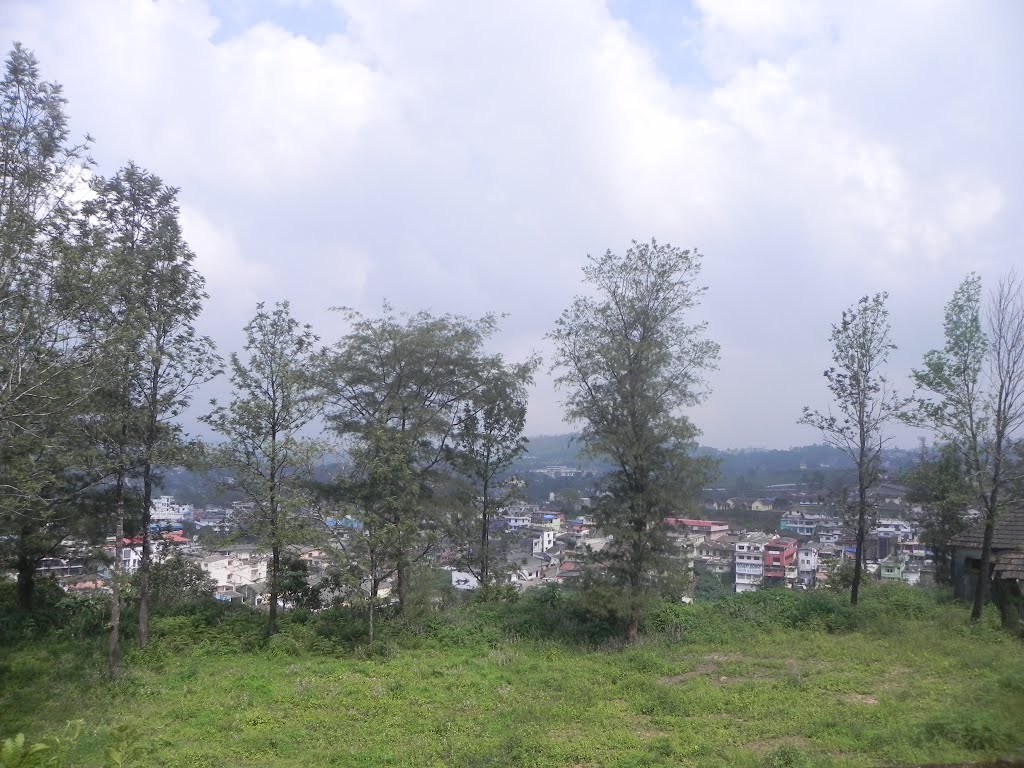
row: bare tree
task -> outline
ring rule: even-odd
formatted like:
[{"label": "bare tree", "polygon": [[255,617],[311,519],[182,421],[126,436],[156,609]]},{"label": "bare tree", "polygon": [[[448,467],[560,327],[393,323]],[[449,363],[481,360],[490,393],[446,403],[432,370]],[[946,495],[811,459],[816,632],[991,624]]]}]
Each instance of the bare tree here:
[{"label": "bare tree", "polygon": [[1016,500],[1021,478],[1022,427],[1024,423],[1024,286],[1015,272],[1001,279],[983,307],[981,278],[973,273],[964,279],[946,306],[944,328],[946,342],[942,350],[933,350],[924,355],[923,368],[912,372],[912,378],[922,395],[917,398],[908,417],[914,422],[930,427],[962,457],[968,487],[985,520],[981,561],[971,613],[972,621],[980,618],[990,582],[991,546],[996,520],[1006,505]]},{"label": "bare tree", "polygon": [[897,349],[890,339],[890,327],[886,292],[860,298],[856,306],[844,311],[840,324],[832,326],[833,366],[823,372],[834,404],[823,412],[806,407],[798,423],[818,428],[824,441],[844,452],[855,464],[857,476],[856,523],[856,552],[850,602],[857,605],[864,564],[864,545],[871,507],[868,491],[880,478],[882,453],[892,438],[887,432],[888,425],[899,416],[904,404],[885,377],[885,367],[890,351]]}]

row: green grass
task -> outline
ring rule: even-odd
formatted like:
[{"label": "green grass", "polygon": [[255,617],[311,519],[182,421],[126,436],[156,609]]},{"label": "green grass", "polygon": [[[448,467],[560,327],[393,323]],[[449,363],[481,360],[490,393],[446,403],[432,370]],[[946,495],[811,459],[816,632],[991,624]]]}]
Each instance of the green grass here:
[{"label": "green grass", "polygon": [[874,588],[855,611],[828,595],[760,592],[701,606],[665,606],[651,614],[645,642],[634,648],[578,636],[587,627],[553,621],[551,612],[572,613],[569,599],[552,592],[512,606],[466,606],[398,629],[372,647],[341,643],[327,621],[293,621],[267,646],[258,645],[259,617],[213,613],[155,618],[153,642],[145,650],[129,649],[124,679],[114,684],[104,679],[102,651],[80,641],[51,640],[0,649],[0,737],[25,732],[30,743],[54,736],[71,719],[85,723],[67,758],[70,765],[101,765],[106,744],[134,733],[137,766],[759,766],[870,766],[971,761],[1021,755],[1024,737],[1024,649],[989,623],[971,627],[964,606],[943,603],[921,590]]}]

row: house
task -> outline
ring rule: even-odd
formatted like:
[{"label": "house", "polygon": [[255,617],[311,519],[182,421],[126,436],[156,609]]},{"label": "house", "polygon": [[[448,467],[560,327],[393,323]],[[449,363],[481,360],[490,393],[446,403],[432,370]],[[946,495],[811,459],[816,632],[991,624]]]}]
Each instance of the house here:
[{"label": "house", "polygon": [[537,511],[537,507],[532,505],[521,505],[523,506],[512,507],[503,511],[502,516],[506,527],[511,530],[516,530],[529,527],[532,523],[532,515]]},{"label": "house", "polygon": [[510,559],[510,564],[513,568],[510,578],[510,583],[522,586],[529,586],[524,582],[536,582],[540,580],[549,564],[547,560],[532,555],[524,556],[518,556],[513,555]]},{"label": "house", "polygon": [[819,549],[815,546],[808,544],[800,547],[797,551],[797,578],[798,582],[808,587],[812,587],[816,586],[818,572],[820,563],[819,558]]},{"label": "house", "polygon": [[757,499],[752,502],[750,506],[751,511],[772,511],[774,508],[773,500],[764,498],[762,499]]},{"label": "house", "polygon": [[1003,552],[994,566],[993,583],[993,597],[1000,611],[1003,626],[1014,631],[1019,635],[1024,636],[1024,564],[1024,549],[1013,552]]},{"label": "house", "polygon": [[880,561],[879,565],[880,569],[880,578],[884,581],[903,581],[905,571],[909,562],[909,558],[905,555],[897,553],[889,556]]},{"label": "house", "polygon": [[[991,545],[990,572],[988,576],[992,581],[992,596],[998,607],[1005,626],[1016,630],[1024,614],[1024,606],[1021,601],[1021,580],[1024,576],[1024,571],[1021,567],[1024,550],[1024,507],[1005,511],[995,521]],[[952,551],[952,576],[956,597],[967,600],[973,599],[981,564],[981,554],[984,531],[984,522],[980,522],[949,540]]]},{"label": "house", "polygon": [[800,512],[787,512],[780,518],[780,527],[781,531],[804,537],[813,537],[818,526],[818,521],[814,519],[810,519]]}]

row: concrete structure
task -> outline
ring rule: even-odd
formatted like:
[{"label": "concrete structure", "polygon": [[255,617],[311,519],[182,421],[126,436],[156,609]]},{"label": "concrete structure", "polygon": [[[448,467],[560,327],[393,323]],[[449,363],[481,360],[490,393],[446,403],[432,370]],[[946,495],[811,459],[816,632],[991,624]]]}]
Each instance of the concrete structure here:
[{"label": "concrete structure", "polygon": [[796,539],[785,537],[776,537],[764,545],[764,568],[763,577],[765,586],[783,586],[795,584],[798,574],[797,565],[797,557],[798,543]]},{"label": "concrete structure", "polygon": [[816,586],[819,567],[819,551],[817,547],[809,544],[799,547],[797,554],[797,578],[798,582],[808,587],[812,587]]},{"label": "concrete structure", "polygon": [[735,592],[755,591],[763,584],[764,570],[764,547],[773,537],[766,534],[754,533],[746,536],[735,544]]},{"label": "concrete structure", "polygon": [[675,528],[681,528],[690,533],[697,534],[702,534],[709,537],[726,534],[729,530],[729,524],[721,521],[709,520],[702,520],[683,518],[665,518],[664,522]]}]

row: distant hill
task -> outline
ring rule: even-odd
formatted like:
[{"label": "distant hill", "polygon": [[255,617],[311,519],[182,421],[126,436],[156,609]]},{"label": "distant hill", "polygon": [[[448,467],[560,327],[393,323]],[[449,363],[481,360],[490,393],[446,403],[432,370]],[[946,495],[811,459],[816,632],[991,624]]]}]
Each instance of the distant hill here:
[{"label": "distant hill", "polygon": [[[750,491],[778,484],[798,484],[822,487],[853,471],[853,462],[841,451],[823,443],[786,449],[765,449],[751,448],[722,450],[703,446],[698,449],[698,455],[711,457],[719,462],[720,475],[715,485],[743,491]],[[575,441],[576,433],[529,437],[527,452],[514,468],[518,472],[554,465],[576,466],[601,471],[600,463],[582,455],[582,446]],[[886,453],[885,464],[889,470],[898,470],[914,464],[918,452],[900,449],[891,449]]]}]

